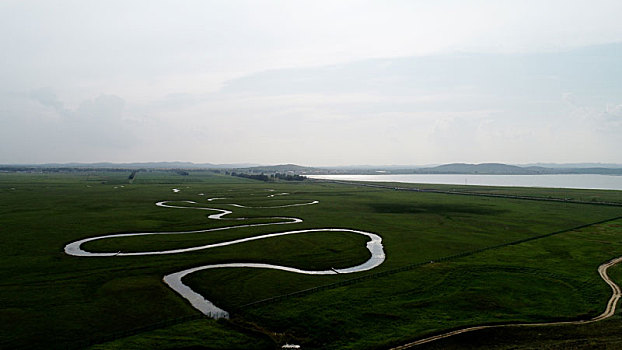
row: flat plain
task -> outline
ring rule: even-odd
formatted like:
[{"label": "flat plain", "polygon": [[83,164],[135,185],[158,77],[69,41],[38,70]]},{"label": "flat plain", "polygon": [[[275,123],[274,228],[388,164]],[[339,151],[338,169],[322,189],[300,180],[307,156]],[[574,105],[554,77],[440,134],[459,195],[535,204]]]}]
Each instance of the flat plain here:
[{"label": "flat plain", "polygon": [[[622,254],[622,206],[604,205],[600,202],[622,203],[620,191],[507,188],[458,186],[460,192],[535,197],[539,200],[401,190],[317,181],[289,182],[264,182],[200,171],[185,176],[169,172],[140,172],[130,185],[124,172],[84,172],[53,174],[0,173],[0,232],[3,244],[0,259],[0,348],[77,348],[116,349],[139,348],[272,349],[287,343],[301,344],[304,349],[385,349],[430,335],[471,325],[586,319],[600,314],[612,292],[597,273],[598,265]],[[382,237],[387,260],[374,270],[352,274],[312,276],[274,270],[243,268],[214,269],[189,275],[185,280],[192,288],[232,314],[229,320],[208,320],[161,281],[164,275],[196,266],[232,262],[259,262],[310,270],[352,267],[369,259],[364,237],[346,232],[322,232],[266,239],[214,249],[172,255],[84,258],[65,255],[63,246],[78,239],[115,233],[199,230],[238,224],[275,222],[267,217],[294,217],[303,219],[303,223],[245,228],[202,234],[143,236],[93,241],[84,246],[94,252],[135,252],[190,247],[287,230],[336,227],[374,232]],[[425,348],[515,348],[544,347],[557,348],[622,345],[615,335],[622,329],[622,320],[618,313],[610,319],[592,325],[493,329],[469,333],[421,346]],[[230,222],[208,219],[209,211],[160,208],[154,203],[165,200],[233,211]],[[318,200],[316,205],[275,208],[238,208],[231,203],[254,207],[282,206]],[[622,282],[622,268],[616,267],[609,272],[615,281]],[[455,190],[456,186],[429,185],[417,188]]]}]

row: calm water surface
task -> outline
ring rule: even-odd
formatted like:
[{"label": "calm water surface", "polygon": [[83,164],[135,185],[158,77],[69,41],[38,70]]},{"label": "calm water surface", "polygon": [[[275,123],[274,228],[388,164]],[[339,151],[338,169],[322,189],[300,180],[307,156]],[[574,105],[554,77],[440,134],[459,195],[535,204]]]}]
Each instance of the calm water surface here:
[{"label": "calm water surface", "polygon": [[622,190],[622,176],[601,175],[591,174],[537,175],[474,175],[470,174],[466,175],[454,174],[405,174],[401,175],[309,175],[310,178],[321,179],[356,181],[392,182],[413,183],[469,185],[501,186],[524,187],[574,188],[581,189],[595,189]]}]

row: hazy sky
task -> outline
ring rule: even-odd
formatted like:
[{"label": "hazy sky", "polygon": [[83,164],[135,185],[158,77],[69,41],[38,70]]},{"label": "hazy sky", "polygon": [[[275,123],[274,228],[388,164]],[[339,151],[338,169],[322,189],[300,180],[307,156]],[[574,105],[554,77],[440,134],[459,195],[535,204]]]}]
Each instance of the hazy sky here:
[{"label": "hazy sky", "polygon": [[268,164],[295,163],[303,165],[472,163],[597,162],[622,163],[622,0],[504,1],[317,1],[46,1],[1,0],[0,11],[0,163],[182,161],[221,163],[247,162]]}]

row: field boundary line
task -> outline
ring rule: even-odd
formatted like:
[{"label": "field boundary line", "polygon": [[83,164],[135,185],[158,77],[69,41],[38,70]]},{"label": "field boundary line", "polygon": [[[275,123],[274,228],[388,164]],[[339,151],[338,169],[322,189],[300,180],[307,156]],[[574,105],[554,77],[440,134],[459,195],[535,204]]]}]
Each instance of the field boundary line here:
[{"label": "field boundary line", "polygon": [[607,219],[545,234],[538,235],[500,244],[451,255],[427,261],[415,263],[396,268],[391,269],[341,281],[285,294],[248,303],[232,309],[233,312],[247,308],[281,301],[287,299],[307,295],[326,290],[337,288],[343,286],[356,284],[367,280],[379,278],[415,269],[422,266],[439,262],[443,262],[474,255],[486,251],[524,243],[568,232],[582,229],[588,227],[622,219],[622,215],[616,217]]},{"label": "field boundary line", "polygon": [[433,193],[453,195],[476,196],[481,197],[499,198],[524,200],[543,201],[562,203],[583,204],[622,207],[622,203],[612,202],[596,201],[594,202],[590,201],[574,200],[558,198],[513,195],[473,192],[449,190],[427,189],[404,187],[400,187],[376,184],[374,183],[341,181],[333,180],[316,180],[314,181],[348,185],[359,186],[409,192],[429,193]]},{"label": "field boundary line", "polygon": [[466,327],[424,338],[399,346],[391,348],[390,350],[401,350],[410,348],[461,334],[479,330],[495,328],[518,327],[536,327],[547,326],[570,325],[577,325],[593,323],[609,318],[615,314],[616,307],[619,300],[622,296],[622,291],[618,285],[610,279],[607,273],[608,268],[622,262],[622,255],[602,264],[598,268],[599,276],[612,288],[612,295],[608,301],[604,311],[600,314],[590,319],[584,320],[550,322],[516,323],[492,324]]}]

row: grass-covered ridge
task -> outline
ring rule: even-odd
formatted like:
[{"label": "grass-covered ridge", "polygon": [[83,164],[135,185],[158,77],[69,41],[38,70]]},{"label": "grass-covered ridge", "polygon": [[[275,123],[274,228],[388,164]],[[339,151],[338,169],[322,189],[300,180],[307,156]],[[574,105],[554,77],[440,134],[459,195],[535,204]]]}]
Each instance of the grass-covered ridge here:
[{"label": "grass-covered ridge", "polygon": [[[228,310],[235,310],[231,321],[196,320],[145,332],[100,347],[186,347],[213,344],[213,348],[245,348],[250,342],[269,349],[282,341],[298,342],[306,348],[383,348],[443,330],[471,324],[569,319],[600,313],[610,292],[595,271],[599,264],[622,253],[622,222],[615,221],[457,258],[273,302],[241,307],[264,299],[451,256],[622,216],[621,207],[487,197],[411,192],[318,182],[267,184],[246,179],[191,171],[189,177],[165,173],[141,174],[129,185],[126,174],[109,173],[40,175],[28,174],[0,174],[0,230],[3,241],[0,293],[1,347],[81,347],[87,340],[109,339],[109,335],[198,314],[195,310],[160,281],[165,274],[200,265],[230,262],[262,262],[312,269],[353,266],[368,258],[364,237],[346,233],[318,233],[261,240],[211,250],[165,256],[102,258],[77,258],[63,254],[63,245],[78,239],[112,233],[193,230],[232,224],[206,218],[212,212],[155,207],[155,202],[193,200],[201,206],[208,206],[207,198],[226,198],[209,202],[209,206],[233,211],[231,218],[247,217],[249,222],[270,222],[270,216],[301,217],[304,223],[279,227],[267,226],[203,235],[132,237],[90,242],[88,248],[99,251],[135,251],[184,247],[292,229],[336,227],[364,230],[382,235],[388,259],[378,269],[354,275],[307,276],[279,271],[251,269],[224,269],[200,272],[187,278],[192,287]],[[571,191],[574,197],[622,202],[619,191]],[[319,199],[318,205],[282,208],[235,208],[226,204],[235,203],[251,206],[271,206]],[[569,197],[567,190],[519,189],[521,195]],[[504,189],[485,188],[487,192],[502,193]],[[290,195],[267,197],[284,191]],[[475,336],[469,336],[472,341],[483,341]],[[215,338],[231,340],[211,342]]]}]

